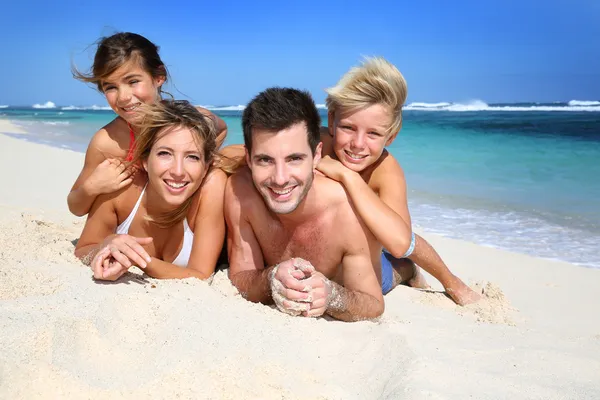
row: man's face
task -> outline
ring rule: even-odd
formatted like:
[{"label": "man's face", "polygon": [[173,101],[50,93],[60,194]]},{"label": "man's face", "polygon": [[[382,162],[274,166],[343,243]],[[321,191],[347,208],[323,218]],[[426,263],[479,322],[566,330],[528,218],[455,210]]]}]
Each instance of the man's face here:
[{"label": "man's face", "polygon": [[315,169],[320,159],[321,143],[317,148],[313,157],[308,141],[308,135],[306,124],[302,122],[280,131],[276,132],[254,128],[252,138],[252,154],[246,154],[248,164],[251,169],[253,182],[256,188],[262,196],[268,208],[273,212],[279,214],[288,214],[294,211],[301,203],[306,196],[312,184]]}]

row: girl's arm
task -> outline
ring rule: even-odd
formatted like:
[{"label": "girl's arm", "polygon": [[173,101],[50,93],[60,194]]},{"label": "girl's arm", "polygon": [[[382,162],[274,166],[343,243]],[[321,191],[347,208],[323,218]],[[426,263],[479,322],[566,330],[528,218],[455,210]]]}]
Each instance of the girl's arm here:
[{"label": "girl's arm", "polygon": [[194,224],[194,238],[192,250],[187,268],[182,268],[173,264],[154,258],[143,272],[154,278],[163,279],[172,279],[194,277],[201,279],[208,279],[214,272],[223,246],[225,235],[225,223],[223,209],[224,193],[227,177],[225,173],[219,169],[213,169],[206,178],[201,189],[200,198]]},{"label": "girl's arm", "polygon": [[114,192],[132,183],[131,170],[127,170],[122,162],[116,159],[107,159],[108,153],[102,150],[106,148],[106,141],[110,140],[106,131],[102,129],[94,135],[87,149],[83,168],[73,186],[67,198],[69,210],[76,216],[82,216],[88,213],[98,195],[102,194]]},{"label": "girl's arm", "polygon": [[344,167],[342,163],[327,156],[323,158],[317,168],[329,177],[342,183],[349,195],[358,213],[369,229],[386,250],[390,252],[393,256],[399,258],[403,256],[409,248],[411,241],[412,230],[406,195],[406,184],[403,171],[394,158],[388,153],[386,157],[376,168],[372,173],[371,184],[380,190],[378,196],[358,173]]},{"label": "girl's arm", "polygon": [[201,107],[196,107],[198,111],[199,111],[204,115],[212,119],[216,126],[217,132],[217,140],[216,138],[217,146],[217,150],[221,147],[225,140],[227,135],[227,125],[224,120],[215,114],[211,112],[211,111]]}]

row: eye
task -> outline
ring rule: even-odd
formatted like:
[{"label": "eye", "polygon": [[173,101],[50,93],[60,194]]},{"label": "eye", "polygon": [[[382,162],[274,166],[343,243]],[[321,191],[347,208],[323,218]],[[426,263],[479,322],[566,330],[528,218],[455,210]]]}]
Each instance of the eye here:
[{"label": "eye", "polygon": [[270,164],[271,160],[269,158],[265,157],[261,157],[256,160],[257,164],[262,165],[266,165]]},{"label": "eye", "polygon": [[168,151],[162,150],[157,153],[157,156],[161,157],[165,157],[170,156],[170,153]]},{"label": "eye", "polygon": [[138,80],[136,79],[133,80],[132,80],[128,83],[131,84],[135,84],[141,81]]},{"label": "eye", "polygon": [[192,159],[194,161],[199,161],[201,160],[200,156],[196,155],[188,155],[188,158]]},{"label": "eye", "polygon": [[289,158],[290,162],[294,162],[295,163],[300,162],[304,159],[303,158],[302,156],[293,156]]},{"label": "eye", "polygon": [[341,125],[340,128],[346,130],[351,130],[353,129],[352,126],[348,125]]},{"label": "eye", "polygon": [[116,87],[112,85],[107,85],[109,86],[105,86],[103,90],[105,92],[110,91],[116,89]]},{"label": "eye", "polygon": [[374,131],[372,131],[367,133],[371,136],[379,137],[380,137],[384,136],[379,133]]}]

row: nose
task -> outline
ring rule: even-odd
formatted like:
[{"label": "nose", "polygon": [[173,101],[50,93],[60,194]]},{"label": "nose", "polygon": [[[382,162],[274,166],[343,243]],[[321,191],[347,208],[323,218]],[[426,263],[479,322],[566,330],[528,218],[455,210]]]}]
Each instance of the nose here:
[{"label": "nose", "polygon": [[287,169],[287,166],[285,162],[281,162],[283,163],[276,163],[275,167],[275,171],[274,182],[277,186],[284,187],[289,181],[289,173]]},{"label": "nose", "polygon": [[185,174],[184,165],[184,158],[179,156],[175,156],[171,165],[170,172],[171,176],[174,178],[183,178]]},{"label": "nose", "polygon": [[365,133],[363,132],[358,132],[352,137],[351,146],[354,148],[358,149],[362,149],[364,148],[365,140]]},{"label": "nose", "polygon": [[126,87],[124,87],[119,89],[118,100],[119,105],[123,106],[127,105],[130,101],[132,97],[132,93],[130,89]]}]

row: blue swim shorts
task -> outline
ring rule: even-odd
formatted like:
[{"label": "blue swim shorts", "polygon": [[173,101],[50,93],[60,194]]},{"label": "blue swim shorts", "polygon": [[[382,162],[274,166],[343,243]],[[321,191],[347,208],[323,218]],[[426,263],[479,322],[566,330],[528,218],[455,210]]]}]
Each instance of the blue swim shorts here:
[{"label": "blue swim shorts", "polygon": [[[383,248],[381,256],[382,280],[382,293],[386,294],[392,289],[393,283],[393,272],[392,261],[395,257]],[[413,253],[415,245],[415,235],[413,231],[411,238],[411,242],[409,247],[405,254],[400,258],[407,258]]]}]

